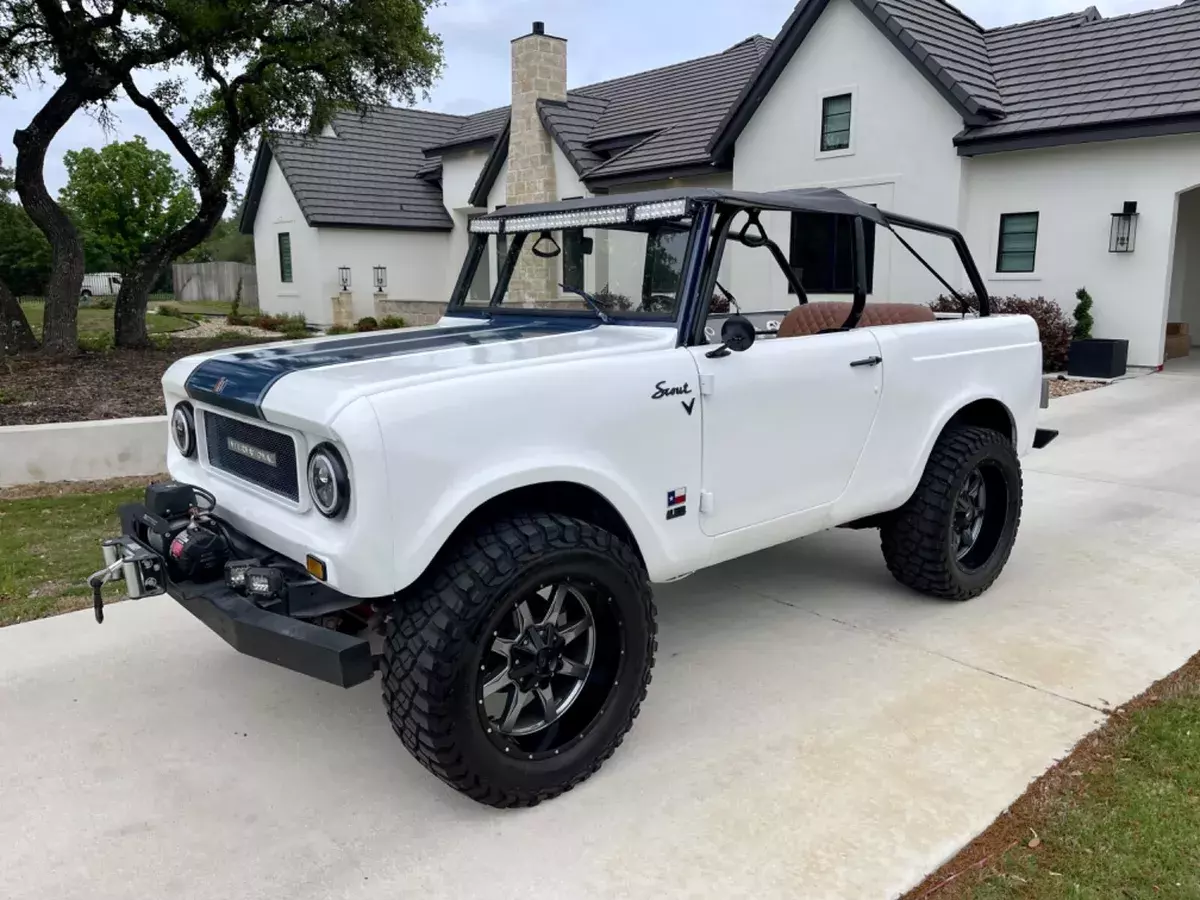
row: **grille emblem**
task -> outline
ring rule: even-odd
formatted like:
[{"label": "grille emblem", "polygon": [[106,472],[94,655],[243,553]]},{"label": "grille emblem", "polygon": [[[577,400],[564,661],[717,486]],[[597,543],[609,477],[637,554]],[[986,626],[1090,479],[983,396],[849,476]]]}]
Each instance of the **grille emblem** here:
[{"label": "grille emblem", "polygon": [[229,450],[235,453],[271,467],[277,467],[277,457],[276,453],[261,449],[230,437],[225,440]]},{"label": "grille emblem", "polygon": [[213,389],[215,393],[219,394],[223,392],[228,383],[228,379],[225,377],[221,377],[215,384]]}]

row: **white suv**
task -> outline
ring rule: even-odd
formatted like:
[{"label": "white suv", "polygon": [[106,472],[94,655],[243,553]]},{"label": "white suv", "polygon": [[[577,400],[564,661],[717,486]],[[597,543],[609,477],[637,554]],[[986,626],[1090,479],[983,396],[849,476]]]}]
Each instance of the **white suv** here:
[{"label": "white suv", "polygon": [[[966,601],[996,580],[1014,545],[1023,498],[1019,456],[1054,437],[1035,426],[1043,389],[1038,331],[1029,317],[989,317],[986,292],[961,236],[951,230],[894,215],[827,189],[750,194],[699,188],[504,208],[472,222],[471,247],[444,319],[435,327],[306,340],[196,356],[174,364],[163,379],[172,426],[171,482],[148,487],[146,502],[121,508],[122,535],[105,543],[106,568],[92,578],[101,619],[100,583],[123,576],[133,598],[166,591],[240,651],[346,687],[365,681],[379,668],[390,721],[409,750],[437,776],[484,804],[522,807],[555,796],[590,776],[622,741],[646,692],[656,647],[651,584],[834,526],[880,528],[884,559],[897,580],[934,597]],[[899,228],[949,240],[978,299],[977,313],[940,321],[926,306],[869,302],[868,243]],[[853,301],[809,303],[801,275],[767,233],[762,220],[780,212],[835,217],[849,238]],[[789,308],[763,311],[769,298],[742,297],[748,313],[722,284],[731,267],[756,266],[787,290]],[[485,280],[499,247],[508,246],[492,284]]]}]

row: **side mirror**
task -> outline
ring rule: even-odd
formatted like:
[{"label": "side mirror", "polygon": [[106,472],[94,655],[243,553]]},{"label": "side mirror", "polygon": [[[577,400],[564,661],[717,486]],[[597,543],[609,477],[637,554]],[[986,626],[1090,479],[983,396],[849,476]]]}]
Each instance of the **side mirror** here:
[{"label": "side mirror", "polygon": [[756,331],[754,326],[746,317],[739,315],[734,315],[727,319],[722,326],[721,338],[727,348],[735,352],[744,352],[752,346],[756,338]]},{"label": "side mirror", "polygon": [[708,358],[720,358],[726,356],[731,352],[744,352],[752,346],[756,339],[756,330],[752,322],[742,315],[732,315],[722,324],[721,337],[723,342],[722,346],[708,353]]}]

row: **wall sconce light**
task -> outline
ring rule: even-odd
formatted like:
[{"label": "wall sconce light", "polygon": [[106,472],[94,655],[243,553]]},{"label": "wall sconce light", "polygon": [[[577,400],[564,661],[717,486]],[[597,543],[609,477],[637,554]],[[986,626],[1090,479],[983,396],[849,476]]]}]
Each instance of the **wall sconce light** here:
[{"label": "wall sconce light", "polygon": [[1138,205],[1136,201],[1126,201],[1121,212],[1112,214],[1112,220],[1109,251],[1113,253],[1134,253],[1136,239],[1137,225],[1139,215],[1137,211]]},{"label": "wall sconce light", "polygon": [[383,266],[375,266],[373,270],[375,288],[377,293],[382,293],[387,286],[387,269]]},{"label": "wall sconce light", "polygon": [[348,267],[339,267],[338,272],[339,279],[341,286],[341,288],[344,292],[350,288],[351,280],[351,269]]}]

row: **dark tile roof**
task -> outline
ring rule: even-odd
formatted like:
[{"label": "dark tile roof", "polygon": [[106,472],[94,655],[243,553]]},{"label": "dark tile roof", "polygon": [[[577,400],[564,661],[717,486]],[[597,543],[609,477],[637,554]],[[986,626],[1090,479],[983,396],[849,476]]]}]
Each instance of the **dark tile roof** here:
[{"label": "dark tile roof", "polygon": [[[1107,19],[1094,10],[988,31],[985,36],[1006,107],[1006,118],[992,124],[967,129],[958,139],[959,145],[1028,135],[1117,128],[1141,123],[1152,129],[1152,121],[1200,117],[1200,1]],[[1124,129],[1122,135],[1136,136]]]},{"label": "dark tile roof", "polygon": [[[363,117],[356,113],[339,113],[332,124],[337,137],[276,134],[267,138],[267,147],[277,161],[309,225],[423,229],[452,229],[452,222],[443,205],[440,187],[418,176],[430,174],[421,147],[444,140],[463,126],[464,117],[418,110],[373,107]],[[255,188],[253,176],[250,193],[261,194],[261,183]]]},{"label": "dark tile roof", "polygon": [[510,106],[503,106],[481,112],[462,118],[462,125],[448,138],[423,148],[427,155],[439,155],[446,150],[489,142],[493,140],[508,123],[510,118]]},{"label": "dark tile roof", "polygon": [[[996,115],[1004,112],[1004,104],[993,73],[987,44],[980,26],[944,0],[864,0],[861,4],[906,45],[919,64],[927,68],[951,90],[972,114]],[[949,77],[950,83],[946,82],[941,70]]]}]

